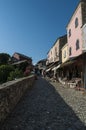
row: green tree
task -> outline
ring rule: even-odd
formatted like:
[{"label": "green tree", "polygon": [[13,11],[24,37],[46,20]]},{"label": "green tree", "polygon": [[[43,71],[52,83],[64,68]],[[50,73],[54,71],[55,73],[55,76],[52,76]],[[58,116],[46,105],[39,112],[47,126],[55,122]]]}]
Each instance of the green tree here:
[{"label": "green tree", "polygon": [[1,65],[0,68],[0,83],[2,83],[6,82],[8,77],[9,77],[11,71],[14,71],[14,67],[10,65]]},{"label": "green tree", "polygon": [[22,63],[19,65],[19,70],[22,70],[24,72],[25,71],[27,66],[28,66],[28,62],[27,61]]},{"label": "green tree", "polygon": [[20,71],[17,67],[15,70],[10,72],[8,79],[7,78],[8,81],[16,79],[23,77],[23,73],[21,69]]},{"label": "green tree", "polygon": [[0,65],[3,65],[8,63],[9,61],[10,58],[11,60],[11,56],[9,54],[5,53],[0,53]]}]

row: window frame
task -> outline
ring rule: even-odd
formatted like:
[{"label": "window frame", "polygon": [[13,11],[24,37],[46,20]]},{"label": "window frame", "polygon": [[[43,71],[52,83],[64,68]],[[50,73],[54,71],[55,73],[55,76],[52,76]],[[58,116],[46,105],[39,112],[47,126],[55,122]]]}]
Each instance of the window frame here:
[{"label": "window frame", "polygon": [[69,29],[69,37],[71,37],[71,29]]},{"label": "window frame", "polygon": [[78,43],[80,43],[78,38],[76,41],[76,50],[80,49],[80,44]]},{"label": "window frame", "polygon": [[72,54],[72,47],[70,47],[69,50],[69,56],[73,55]]},{"label": "window frame", "polygon": [[78,17],[76,17],[75,22],[75,28],[77,28],[79,24]]},{"label": "window frame", "polygon": [[64,58],[66,58],[66,50],[64,50]]}]

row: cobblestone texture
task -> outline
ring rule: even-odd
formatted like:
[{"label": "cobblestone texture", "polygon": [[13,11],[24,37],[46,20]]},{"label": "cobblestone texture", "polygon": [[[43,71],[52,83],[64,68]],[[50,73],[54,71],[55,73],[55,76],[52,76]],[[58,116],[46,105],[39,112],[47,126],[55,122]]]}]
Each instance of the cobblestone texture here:
[{"label": "cobblestone texture", "polygon": [[10,115],[5,122],[1,128],[0,126],[0,130],[86,130],[86,96],[84,95],[82,95],[82,93],[73,89],[67,88],[62,86],[61,84],[54,82],[49,83],[49,82],[42,78],[39,78],[36,82],[34,86],[31,91],[27,91],[27,92],[18,104],[14,110]]}]

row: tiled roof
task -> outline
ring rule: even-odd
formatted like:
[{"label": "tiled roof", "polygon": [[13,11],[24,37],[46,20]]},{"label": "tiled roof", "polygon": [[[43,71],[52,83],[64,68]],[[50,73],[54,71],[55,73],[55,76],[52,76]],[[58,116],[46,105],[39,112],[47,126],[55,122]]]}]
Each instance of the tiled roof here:
[{"label": "tiled roof", "polygon": [[16,52],[13,54],[17,54],[23,57],[28,59],[32,59],[32,58],[20,53]]}]

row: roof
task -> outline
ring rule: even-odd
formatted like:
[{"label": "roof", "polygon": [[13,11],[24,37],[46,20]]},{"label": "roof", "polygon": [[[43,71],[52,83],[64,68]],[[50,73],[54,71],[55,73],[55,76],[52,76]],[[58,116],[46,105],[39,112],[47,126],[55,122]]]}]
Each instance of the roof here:
[{"label": "roof", "polygon": [[38,64],[42,62],[46,62],[47,59],[43,59],[39,61],[36,63]]},{"label": "roof", "polygon": [[52,46],[47,53],[47,55],[56,43],[57,41],[65,37],[67,38],[67,34],[64,35],[59,37],[58,37]]},{"label": "roof", "polygon": [[86,4],[86,0],[80,0],[80,2],[85,2]]},{"label": "roof", "polygon": [[82,57],[82,53],[81,55],[74,57],[70,57],[69,60],[68,60],[62,64],[61,64],[60,68],[61,68],[68,65],[72,64],[76,62],[78,58]]},{"label": "roof", "polygon": [[61,67],[67,66],[71,64],[75,63],[76,60],[71,60],[66,62],[62,64],[61,64],[60,68],[63,68]]},{"label": "roof", "polygon": [[67,34],[64,35],[57,38],[53,45],[54,46],[58,40],[65,38],[67,38]]},{"label": "roof", "polygon": [[17,54],[25,58],[33,60],[32,59],[32,58],[20,53],[16,52],[12,55]]}]

